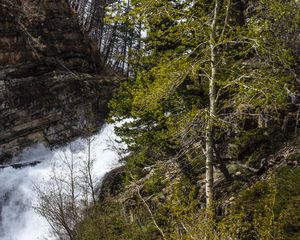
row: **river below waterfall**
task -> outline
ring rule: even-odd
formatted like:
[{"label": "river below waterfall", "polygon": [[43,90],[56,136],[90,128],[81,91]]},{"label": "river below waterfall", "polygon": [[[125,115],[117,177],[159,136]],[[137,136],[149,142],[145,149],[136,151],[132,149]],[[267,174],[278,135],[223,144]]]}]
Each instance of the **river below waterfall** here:
[{"label": "river below waterfall", "polygon": [[[42,145],[38,145],[34,147],[25,150],[13,159],[11,163],[22,162],[30,162],[39,161],[40,163],[34,166],[29,166],[17,169],[10,167],[0,169],[0,222],[0,240],[35,240],[52,239],[50,232],[50,226],[45,219],[38,215],[33,208],[37,202],[37,194],[34,187],[42,183],[47,184],[53,163],[61,161],[61,155],[66,153],[66,149],[72,148],[74,152],[75,156],[81,156],[86,148],[82,147],[85,139],[77,139],[66,146],[53,150],[46,148]],[[91,145],[91,150],[95,161],[93,171],[94,176],[96,177],[95,181],[99,183],[104,174],[117,165],[118,155],[109,146],[115,137],[112,125],[105,125],[99,133],[94,136]],[[57,164],[58,168],[61,165]]]}]

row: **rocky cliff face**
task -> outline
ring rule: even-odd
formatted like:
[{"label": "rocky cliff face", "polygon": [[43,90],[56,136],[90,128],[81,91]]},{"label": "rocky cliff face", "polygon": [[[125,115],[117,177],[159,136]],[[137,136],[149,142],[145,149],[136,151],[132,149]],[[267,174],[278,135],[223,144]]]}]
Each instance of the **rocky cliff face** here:
[{"label": "rocky cliff face", "polygon": [[88,129],[92,130],[99,126],[107,111],[107,102],[110,97],[117,78],[101,67],[101,59],[92,45],[84,36],[80,30],[76,17],[69,6],[66,0],[0,0],[0,160],[9,157],[23,148],[37,142],[52,145],[58,144],[85,133]]}]

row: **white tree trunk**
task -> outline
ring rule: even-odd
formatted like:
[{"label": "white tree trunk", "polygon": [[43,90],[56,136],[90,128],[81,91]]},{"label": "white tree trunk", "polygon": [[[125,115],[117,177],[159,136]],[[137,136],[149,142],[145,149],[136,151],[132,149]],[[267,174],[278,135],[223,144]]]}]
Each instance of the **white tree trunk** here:
[{"label": "white tree trunk", "polygon": [[210,28],[210,52],[211,70],[211,74],[209,82],[209,112],[207,125],[206,130],[206,207],[211,208],[213,201],[213,149],[214,141],[213,137],[214,133],[214,119],[216,116],[216,82],[217,66],[217,62],[216,55],[217,57],[216,46],[216,30],[217,18],[219,6],[219,0],[215,0],[215,5],[213,19]]}]

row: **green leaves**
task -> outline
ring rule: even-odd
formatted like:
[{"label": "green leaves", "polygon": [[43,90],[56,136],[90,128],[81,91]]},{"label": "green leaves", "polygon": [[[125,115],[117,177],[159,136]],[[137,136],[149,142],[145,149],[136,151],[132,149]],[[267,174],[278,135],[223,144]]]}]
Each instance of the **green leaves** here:
[{"label": "green leaves", "polygon": [[140,78],[143,78],[144,83],[137,88],[135,94],[133,105],[134,112],[138,114],[138,112],[143,111],[149,112],[154,111],[164,105],[163,103],[167,100],[175,93],[177,89],[185,80],[189,72],[190,64],[184,58],[180,59],[172,59],[168,58],[169,61],[162,59],[160,63],[145,74],[140,76]]},{"label": "green leaves", "polygon": [[[200,147],[205,135],[205,127],[208,121],[207,113],[209,109],[208,98],[208,84],[211,77],[210,27],[214,2],[202,0],[194,1],[185,1],[144,0],[133,1],[129,11],[123,16],[127,19],[136,19],[143,31],[143,36],[140,40],[142,48],[130,52],[132,67],[134,73],[131,80],[123,84],[110,104],[112,116],[116,119],[132,118],[133,122],[120,128],[119,132],[125,141],[130,142],[130,149],[135,152],[144,152],[146,157],[159,159],[173,157],[185,147],[185,142],[196,141]],[[272,127],[276,127],[279,114],[288,108],[289,102],[287,91],[293,92],[296,86],[295,75],[295,67],[298,60],[297,50],[299,25],[299,5],[292,1],[274,1],[260,0],[256,4],[250,3],[244,6],[236,4],[227,5],[232,1],[221,1],[216,24],[216,35],[214,46],[216,53],[217,113],[214,117],[213,122],[215,128],[214,141],[227,143],[234,137],[258,125],[258,116],[268,116],[268,121],[272,123]],[[198,153],[199,149],[189,146],[191,150]],[[200,113],[201,117],[193,113]]]}]

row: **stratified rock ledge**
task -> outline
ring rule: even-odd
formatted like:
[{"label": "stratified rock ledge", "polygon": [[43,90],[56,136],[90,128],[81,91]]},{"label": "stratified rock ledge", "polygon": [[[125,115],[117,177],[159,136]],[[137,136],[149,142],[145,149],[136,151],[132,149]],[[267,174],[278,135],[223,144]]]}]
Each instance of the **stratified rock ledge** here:
[{"label": "stratified rock ledge", "polygon": [[54,145],[63,143],[70,139],[96,129],[101,126],[108,111],[107,105],[117,81],[117,76],[102,67],[101,58],[96,49],[80,30],[75,13],[71,9],[67,1],[61,0],[44,0],[40,1],[28,0],[0,0],[0,162],[34,143],[42,143],[48,145]]}]

